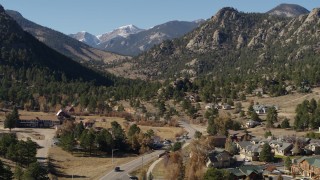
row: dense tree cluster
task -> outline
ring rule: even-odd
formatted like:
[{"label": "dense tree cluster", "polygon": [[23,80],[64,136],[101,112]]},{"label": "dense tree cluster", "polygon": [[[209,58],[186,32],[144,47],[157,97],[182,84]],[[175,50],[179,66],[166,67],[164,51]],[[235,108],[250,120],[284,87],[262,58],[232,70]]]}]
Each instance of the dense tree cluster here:
[{"label": "dense tree cluster", "polygon": [[227,180],[231,180],[235,178],[227,171],[222,169],[220,169],[222,170],[214,168],[209,168],[206,172],[203,179],[206,180],[220,180],[222,179]]},{"label": "dense tree cluster", "polygon": [[16,162],[20,165],[28,165],[31,163],[36,161],[36,158],[35,158],[37,150],[37,144],[30,139],[30,138],[25,141],[21,140],[17,140],[16,136],[13,134],[3,134],[1,138],[0,139],[0,156],[5,157],[11,160]]},{"label": "dense tree cluster", "polygon": [[[21,140],[17,140],[17,137],[13,134],[2,134],[0,138],[0,156],[11,160],[16,162],[16,169],[14,172],[14,177],[17,179],[40,179],[38,180],[48,179],[48,173],[46,169],[39,164],[36,160],[37,147],[38,145],[29,138],[25,141]],[[0,179],[12,179],[13,174],[10,169],[11,168],[6,167],[0,160]],[[24,171],[22,167],[26,167]]]},{"label": "dense tree cluster", "polygon": [[320,126],[320,102],[316,102],[316,100],[314,99],[309,100],[311,101],[305,100],[300,104],[297,105],[296,110],[296,114],[294,122],[294,128],[297,130],[302,130],[308,128],[314,129]]},{"label": "dense tree cluster", "polygon": [[111,126],[110,130],[104,129],[96,131],[92,128],[89,129],[85,128],[82,122],[76,124],[72,122],[68,121],[63,124],[64,128],[63,133],[59,134],[60,139],[59,144],[64,150],[72,152],[76,150],[75,146],[79,145],[84,152],[90,155],[94,152],[98,152],[111,153],[113,149],[124,152],[143,153],[149,151],[153,146],[153,141],[152,139],[155,135],[152,129],[144,133],[140,129],[136,124],[131,125],[128,130],[127,135],[121,125],[115,121],[111,122]]}]

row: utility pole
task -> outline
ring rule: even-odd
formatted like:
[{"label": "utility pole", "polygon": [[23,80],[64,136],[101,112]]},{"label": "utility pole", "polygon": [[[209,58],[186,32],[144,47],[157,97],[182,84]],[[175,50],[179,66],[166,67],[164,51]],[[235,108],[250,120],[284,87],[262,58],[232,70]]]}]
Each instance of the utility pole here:
[{"label": "utility pole", "polygon": [[144,154],[142,157],[142,169],[143,167],[143,160]]},{"label": "utility pole", "polygon": [[112,164],[114,164],[113,152],[119,149],[112,149]]}]

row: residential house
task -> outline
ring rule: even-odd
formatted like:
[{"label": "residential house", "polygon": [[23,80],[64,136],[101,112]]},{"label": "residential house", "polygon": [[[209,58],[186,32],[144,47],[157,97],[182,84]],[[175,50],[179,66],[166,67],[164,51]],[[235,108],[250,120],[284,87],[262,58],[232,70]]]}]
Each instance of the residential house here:
[{"label": "residential house", "polygon": [[259,159],[260,151],[261,153],[262,149],[259,144],[258,146],[256,143],[256,145],[250,144],[252,145],[249,145],[243,148],[242,149],[240,152],[240,157],[244,159],[246,161],[258,161]]},{"label": "residential house", "polygon": [[205,108],[206,110],[211,109],[221,109],[222,107],[218,104],[216,104],[210,103],[206,105]]},{"label": "residential house", "polygon": [[213,136],[213,141],[214,147],[224,147],[227,139],[227,137],[222,135],[215,135],[217,136]]},{"label": "residential house", "polygon": [[263,169],[261,167],[253,165],[244,165],[236,168],[228,169],[227,170],[235,177],[234,179],[238,180],[243,179],[247,179],[245,178],[249,177],[249,179],[255,179],[253,180],[259,179],[263,179]]},{"label": "residential house", "polygon": [[214,104],[212,103],[210,103],[205,106],[205,110],[212,109],[214,108]]},{"label": "residential house", "polygon": [[263,95],[264,93],[264,92],[263,88],[258,88],[254,90],[253,91],[252,93],[256,95],[260,94]]},{"label": "residential house", "polygon": [[264,179],[277,175],[280,175],[281,173],[277,168],[277,167],[273,165],[270,165],[266,166],[266,167],[263,172],[263,175]]},{"label": "residential house", "polygon": [[274,107],[277,111],[279,108],[280,107],[273,105],[262,105],[258,104],[253,106],[254,111],[258,114],[266,114],[269,108]]},{"label": "residential house", "polygon": [[221,107],[225,110],[229,110],[232,109],[231,105],[227,104],[225,104]]},{"label": "residential house", "polygon": [[259,145],[262,146],[266,143],[269,143],[270,141],[270,139],[263,139],[259,141]]},{"label": "residential house", "polygon": [[292,173],[295,174],[299,174],[306,177],[310,177],[312,179],[320,179],[320,158],[319,156],[315,156],[309,157],[304,156],[296,161],[296,163],[292,165],[291,170]]},{"label": "residential house", "polygon": [[56,115],[58,118],[59,119],[65,119],[66,118],[67,119],[71,117],[67,112],[62,109],[60,109],[56,114]]},{"label": "residential house", "polygon": [[313,152],[314,154],[319,155],[320,153],[320,142],[311,142],[311,143],[305,146],[305,149],[307,149]]},{"label": "residential house", "polygon": [[253,107],[254,111],[258,114],[266,114],[268,109],[268,107],[264,105],[254,105]]},{"label": "residential house", "polygon": [[84,119],[86,120],[82,120],[83,124],[85,128],[89,128],[93,127],[94,123],[95,125],[95,120],[93,119]]},{"label": "residential house", "polygon": [[208,160],[206,164],[207,167],[222,168],[230,167],[234,162],[234,160],[232,156],[227,151],[223,150],[218,150],[216,149],[208,155]]},{"label": "residential house", "polygon": [[275,155],[278,155],[285,156],[291,153],[291,149],[293,148],[293,144],[289,143],[282,142],[284,143],[281,143],[275,146],[274,151]]},{"label": "residential house", "polygon": [[228,133],[232,140],[237,141],[245,141],[243,140],[247,141],[252,139],[254,137],[251,135],[252,134],[248,132],[243,130],[236,131],[232,130],[228,130]]},{"label": "residential house", "polygon": [[258,143],[262,140],[259,138],[253,138],[249,141],[253,144],[260,144]]},{"label": "residential house", "polygon": [[239,152],[246,148],[248,146],[253,144],[249,141],[238,141],[240,142],[235,142],[236,146],[239,151]]},{"label": "residential house", "polygon": [[245,126],[248,128],[252,128],[257,126],[260,125],[260,122],[254,121],[252,120],[250,120],[246,122]]},{"label": "residential house", "polygon": [[75,110],[73,106],[68,106],[63,110],[67,113],[70,114],[74,114]]}]

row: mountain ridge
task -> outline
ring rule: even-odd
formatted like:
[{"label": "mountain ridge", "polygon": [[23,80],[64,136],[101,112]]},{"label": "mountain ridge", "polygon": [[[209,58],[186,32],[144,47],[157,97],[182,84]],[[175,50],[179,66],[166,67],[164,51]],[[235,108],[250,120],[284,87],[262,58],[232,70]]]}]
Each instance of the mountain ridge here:
[{"label": "mountain ridge", "polygon": [[126,58],[126,57],[116,54],[99,50],[91,47],[72,38],[62,33],[35,23],[23,17],[19,12],[11,10],[6,10],[6,13],[12,17],[23,29],[31,34],[39,40],[47,45],[53,49],[71,58],[76,61],[87,65],[96,68],[103,70],[103,68],[98,68],[105,65],[109,63],[109,62],[121,60]]},{"label": "mountain ridge", "polygon": [[[310,71],[305,68],[316,68],[315,64],[320,63],[320,60],[315,60],[319,54],[319,50],[320,44],[316,43],[320,40],[320,30],[318,24],[320,24],[320,9],[314,9],[308,14],[299,16],[295,18],[290,18],[278,16],[274,16],[264,13],[246,13],[240,12],[233,8],[228,7],[222,9],[204,23],[198,28],[182,37],[174,40],[165,41],[146,52],[136,57],[132,61],[131,71],[147,78],[163,80],[169,78],[186,77],[195,77],[209,75],[216,77],[226,76],[223,78],[241,78],[245,79],[249,74],[271,78],[277,77],[277,74],[288,74],[287,77],[293,78],[303,71],[305,75],[299,78],[311,79],[314,82],[320,80],[319,75],[310,76],[314,69]],[[302,62],[310,64],[302,68],[298,66]]]},{"label": "mountain ridge", "polygon": [[[14,74],[25,73],[22,77],[27,81],[31,81],[32,74],[37,74],[34,78],[46,78],[50,81],[71,81],[76,80],[80,81],[95,82],[95,83],[109,86],[114,84],[112,78],[108,78],[103,75],[88,68],[57,52],[41,42],[29,33],[23,30],[21,26],[10,16],[6,12],[2,6],[0,6],[0,19],[1,23],[0,30],[0,44],[1,54],[0,59],[1,71],[13,71]],[[43,83],[42,81],[37,83]]]},{"label": "mountain ridge", "polygon": [[289,17],[296,17],[301,15],[310,13],[310,11],[303,7],[299,5],[295,4],[289,4],[283,3],[268,11],[267,14],[280,16]]},{"label": "mountain ridge", "polygon": [[[135,56],[151,48],[153,45],[158,44],[165,40],[180,37],[185,34],[189,32],[200,25],[204,20],[201,19],[190,22],[186,21],[171,21],[152,27],[148,29],[141,29],[133,25],[129,25],[120,27],[108,33],[101,35],[95,36],[101,41],[95,45],[91,44],[90,45],[99,49],[130,56]],[[122,30],[120,29],[127,29],[128,27],[133,30],[126,33],[121,34]],[[81,40],[81,38],[76,38],[77,40]]]}]

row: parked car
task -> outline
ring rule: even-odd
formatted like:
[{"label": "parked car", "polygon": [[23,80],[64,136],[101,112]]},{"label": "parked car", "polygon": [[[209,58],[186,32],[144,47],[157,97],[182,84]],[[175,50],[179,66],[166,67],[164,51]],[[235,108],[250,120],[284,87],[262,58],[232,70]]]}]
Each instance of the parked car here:
[{"label": "parked car", "polygon": [[121,172],[120,167],[116,166],[118,167],[115,167],[114,171],[116,172],[120,172],[120,170]]},{"label": "parked car", "polygon": [[138,177],[134,176],[130,176],[129,179],[132,180],[138,180]]}]

